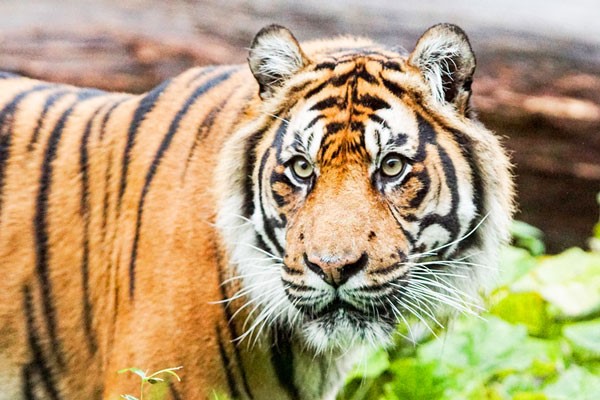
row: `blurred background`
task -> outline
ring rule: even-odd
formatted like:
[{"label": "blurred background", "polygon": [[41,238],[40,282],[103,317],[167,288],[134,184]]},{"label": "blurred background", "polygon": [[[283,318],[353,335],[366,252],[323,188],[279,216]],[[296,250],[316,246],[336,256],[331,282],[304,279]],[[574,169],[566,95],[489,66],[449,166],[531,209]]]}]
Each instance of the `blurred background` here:
[{"label": "blurred background", "polygon": [[468,32],[478,59],[474,101],[483,122],[505,138],[516,165],[520,207],[519,218],[543,229],[549,251],[556,252],[574,245],[583,246],[599,214],[594,200],[600,187],[600,3],[596,0],[537,0],[453,1],[435,0],[407,1],[382,0],[369,2],[332,0],[279,1],[207,0],[93,0],[1,0],[0,5],[0,69],[43,79],[120,91],[142,92],[171,76],[197,65],[245,62],[246,49],[255,33],[264,25],[275,22],[289,27],[300,41],[341,34],[365,35],[386,44],[403,46],[410,50],[421,33],[428,27],[439,22],[454,22]]}]

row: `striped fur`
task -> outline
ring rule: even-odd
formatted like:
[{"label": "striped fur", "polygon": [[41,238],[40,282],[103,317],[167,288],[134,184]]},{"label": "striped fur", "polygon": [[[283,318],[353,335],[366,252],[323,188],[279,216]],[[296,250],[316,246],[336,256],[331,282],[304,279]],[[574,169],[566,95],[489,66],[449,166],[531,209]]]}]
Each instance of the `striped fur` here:
[{"label": "striped fur", "polygon": [[[117,94],[46,83],[7,74],[0,75],[0,333],[0,399],[112,399],[138,390],[136,378],[115,374],[118,369],[134,366],[153,370],[183,364],[183,382],[169,385],[165,395],[172,399],[203,399],[222,392],[239,399],[332,399],[362,348],[390,343],[396,323],[413,314],[430,324],[448,308],[468,309],[468,297],[495,266],[499,244],[505,241],[512,210],[512,186],[508,160],[497,138],[478,123],[468,105],[474,60],[464,33],[454,26],[438,25],[425,34],[412,54],[387,49],[364,39],[345,38],[299,45],[286,28],[271,26],[258,33],[250,52],[250,70],[242,65],[192,69],[142,95]],[[402,173],[389,177],[382,172],[385,159],[397,154],[403,164]],[[294,160],[307,160],[313,172],[308,180],[294,173]]]}]

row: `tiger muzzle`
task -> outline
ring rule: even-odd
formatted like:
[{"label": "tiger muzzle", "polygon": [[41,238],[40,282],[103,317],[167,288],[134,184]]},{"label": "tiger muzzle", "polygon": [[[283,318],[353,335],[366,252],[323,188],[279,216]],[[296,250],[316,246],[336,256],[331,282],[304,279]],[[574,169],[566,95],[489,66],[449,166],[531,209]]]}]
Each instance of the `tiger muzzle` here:
[{"label": "tiger muzzle", "polygon": [[347,257],[323,256],[315,254],[308,255],[304,253],[303,258],[305,265],[327,283],[335,288],[339,287],[349,280],[353,276],[366,268],[369,259],[367,253],[365,251],[357,257]]}]

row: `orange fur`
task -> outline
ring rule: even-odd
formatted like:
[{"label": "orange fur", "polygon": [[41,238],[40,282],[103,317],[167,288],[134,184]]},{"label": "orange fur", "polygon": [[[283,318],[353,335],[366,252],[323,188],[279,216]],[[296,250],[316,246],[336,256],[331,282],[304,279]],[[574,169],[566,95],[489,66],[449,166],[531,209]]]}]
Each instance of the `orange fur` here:
[{"label": "orange fur", "polygon": [[[272,336],[236,342],[257,316],[251,306],[232,317],[245,303],[245,297],[230,303],[216,304],[244,289],[245,281],[223,282],[237,275],[236,236],[227,229],[240,229],[244,222],[223,226],[232,218],[222,211],[248,194],[242,182],[248,178],[273,190],[257,193],[263,203],[275,204],[278,195],[284,203],[278,209],[287,219],[284,262],[289,270],[304,274],[297,282],[303,282],[308,273],[301,254],[342,254],[340,260],[322,265],[324,274],[340,280],[343,266],[368,253],[371,260],[364,270],[374,284],[385,284],[384,271],[412,250],[407,233],[397,228],[398,218],[408,220],[447,203],[452,195],[447,187],[440,152],[450,157],[457,172],[457,186],[474,187],[471,168],[476,164],[487,191],[482,211],[492,214],[485,223],[485,251],[493,259],[494,247],[506,239],[506,228],[512,209],[512,191],[508,164],[498,140],[476,122],[467,118],[463,94],[457,107],[436,104],[420,71],[407,62],[407,56],[380,47],[364,39],[345,38],[309,44],[298,55],[299,68],[282,81],[270,78],[261,81],[261,91],[246,66],[191,69],[155,90],[138,96],[97,92],[18,77],[0,79],[0,179],[0,347],[0,399],[116,399],[121,394],[138,392],[138,377],[116,373],[120,368],[135,367],[152,370],[183,365],[182,380],[167,390],[171,399],[208,399],[216,390],[240,398],[310,398],[333,397],[351,363],[337,350],[322,355],[291,333],[290,354],[274,353]],[[437,146],[426,147],[426,158],[413,166],[414,174],[429,170],[432,189],[418,208],[411,205],[426,185],[414,176],[395,192],[393,201],[384,200],[369,179],[371,158],[358,127],[368,121],[373,106],[357,102],[357,93],[370,95],[405,108],[408,135],[420,115],[437,133]],[[274,149],[281,119],[291,120],[309,105],[333,97],[337,103],[320,111],[324,121],[344,127],[325,139],[315,158],[320,179],[306,198],[282,180],[272,182],[270,177],[283,175],[287,167],[279,162]],[[364,74],[394,81],[406,91],[402,96],[381,85],[354,77],[341,86],[322,89],[308,99],[303,96],[320,84],[348,74]],[[473,145],[478,157],[471,163],[451,130],[460,131]],[[284,374],[291,353],[294,364],[290,385]],[[282,38],[292,50],[296,44],[290,33]],[[253,155],[257,164],[251,171],[243,170]],[[313,384],[316,365],[325,370]],[[332,62],[336,68],[315,68]]]}]

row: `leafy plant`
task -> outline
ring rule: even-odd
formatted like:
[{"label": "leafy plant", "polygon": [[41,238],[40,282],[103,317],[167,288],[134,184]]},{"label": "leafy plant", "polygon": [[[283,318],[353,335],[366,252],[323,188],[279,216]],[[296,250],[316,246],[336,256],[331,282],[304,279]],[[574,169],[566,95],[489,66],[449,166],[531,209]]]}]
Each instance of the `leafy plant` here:
[{"label": "leafy plant", "polygon": [[501,273],[495,288],[487,299],[487,311],[478,318],[460,315],[440,336],[429,338],[416,347],[392,349],[389,353],[378,349],[366,365],[361,365],[349,381],[337,400],[459,400],[585,400],[600,399],[600,253],[576,248],[569,249],[558,255],[544,255],[540,231],[521,223],[513,226],[514,245],[503,250],[501,258]]},{"label": "leafy plant", "polygon": [[145,386],[146,384],[155,385],[155,384],[165,382],[165,378],[159,377],[162,375],[170,375],[175,377],[178,381],[182,381],[178,375],[175,371],[179,370],[183,367],[181,366],[177,367],[169,368],[159,370],[148,375],[148,372],[134,367],[122,369],[117,372],[120,374],[127,372],[131,372],[137,375],[141,378],[140,391],[140,398],[136,397],[130,394],[124,394],[120,396],[127,400],[144,400]]}]

